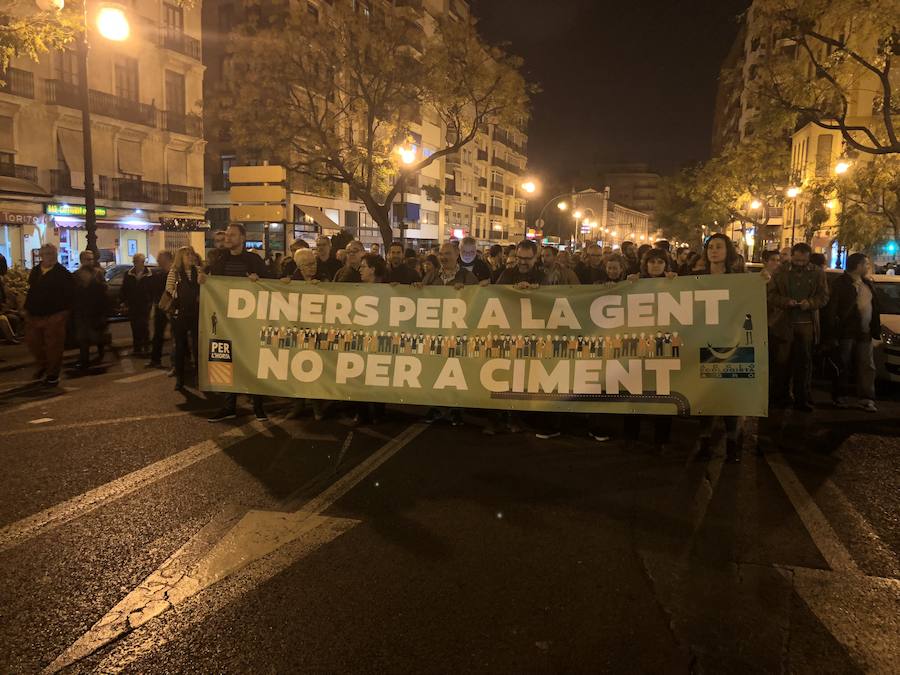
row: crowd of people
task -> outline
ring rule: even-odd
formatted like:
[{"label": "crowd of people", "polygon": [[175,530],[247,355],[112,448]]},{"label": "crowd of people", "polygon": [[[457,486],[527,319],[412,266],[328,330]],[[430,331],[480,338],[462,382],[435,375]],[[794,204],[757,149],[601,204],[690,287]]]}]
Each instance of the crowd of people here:
[{"label": "crowd of people", "polygon": [[[683,247],[673,251],[667,240],[640,246],[625,241],[618,250],[594,244],[574,253],[526,240],[504,247],[497,244],[482,252],[471,237],[418,252],[392,241],[382,257],[380,247],[353,241],[334,251],[330,237],[318,236],[312,249],[303,239],[293,243],[290,256],[266,260],[246,248],[246,230],[241,224],[232,224],[217,233],[205,261],[190,247],[158,252],[156,270],[150,271],[139,253],[123,281],[120,299],[130,319],[134,355],[148,357],[147,367],[161,367],[167,329],[172,336],[171,370],[176,389],[181,391],[197,368],[200,287],[209,275],[279,279],[283,281],[373,283],[456,286],[499,284],[520,287],[620,283],[648,278],[743,273],[746,265],[727,236],[713,233],[698,251]],[[878,299],[870,280],[871,263],[862,252],[849,255],[842,276],[829,288],[823,268],[807,244],[798,243],[786,250],[764,252],[762,273],[767,284],[771,404],[811,412],[813,356],[825,353],[833,370],[832,402],[839,407],[854,405],[875,412],[873,341],[880,336]],[[469,358],[506,354],[536,358],[616,358],[620,355],[677,356],[683,343],[677,332],[607,336],[559,335],[555,336],[501,335],[463,339],[451,336],[341,331],[326,327],[287,330],[273,325],[260,330],[260,344],[296,348],[446,355]],[[101,361],[108,341],[106,281],[90,250],[81,254],[79,268],[73,275],[57,262],[57,248],[47,243],[41,249],[41,262],[32,271],[22,314],[0,321],[0,329],[16,337],[23,322],[26,340],[39,368],[35,376],[49,386],[58,385],[68,330],[79,348],[78,368],[88,368],[92,346]],[[671,416],[626,415],[623,434],[627,441],[637,441],[643,419],[652,423],[656,445],[670,443]],[[564,415],[543,413],[534,415],[533,425],[542,439],[561,434]],[[522,425],[512,413],[499,411],[489,413],[485,433],[520,429]],[[727,460],[739,461],[739,418],[725,418]],[[714,417],[700,419],[699,455],[709,456]],[[430,409],[425,417],[429,424],[445,418],[453,425],[462,424],[461,410]],[[237,417],[237,395],[229,394],[211,422]],[[354,416],[357,421],[377,421],[385,406],[357,405]],[[595,420],[588,423],[589,436],[607,441],[611,434],[600,430]],[[267,420],[262,396],[251,396],[255,416]],[[326,402],[314,401],[313,412],[319,420],[326,414]]]}]

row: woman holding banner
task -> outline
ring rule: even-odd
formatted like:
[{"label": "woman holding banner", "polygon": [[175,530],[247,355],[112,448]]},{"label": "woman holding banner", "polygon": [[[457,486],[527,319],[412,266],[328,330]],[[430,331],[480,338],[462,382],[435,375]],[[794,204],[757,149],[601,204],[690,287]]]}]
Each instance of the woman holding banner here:
[{"label": "woman holding banner", "polygon": [[[733,273],[737,259],[737,253],[730,238],[721,233],[714,233],[705,243],[702,257],[703,269],[694,273],[699,274],[726,274]],[[739,445],[740,418],[736,416],[723,416],[726,432],[726,461],[730,463],[740,463]],[[696,458],[703,460],[711,458],[711,436],[716,417],[705,416],[700,419],[700,429],[699,450]]]},{"label": "woman holding banner", "polygon": [[[364,284],[387,283],[389,271],[385,260],[376,254],[370,253],[363,256],[358,270]],[[376,402],[372,403],[355,403],[356,410],[352,421],[353,425],[370,424],[377,424],[385,415],[387,405],[383,402]]]}]

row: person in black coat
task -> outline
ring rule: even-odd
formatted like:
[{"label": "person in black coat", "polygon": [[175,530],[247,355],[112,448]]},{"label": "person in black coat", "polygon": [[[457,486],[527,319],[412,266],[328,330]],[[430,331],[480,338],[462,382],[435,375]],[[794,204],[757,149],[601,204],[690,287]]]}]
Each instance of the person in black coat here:
[{"label": "person in black coat", "polygon": [[77,368],[82,371],[87,370],[90,362],[89,356],[91,345],[97,345],[97,361],[101,362],[104,355],[108,309],[107,296],[107,286],[102,270],[96,266],[93,251],[87,250],[81,253],[79,257],[81,265],[74,275],[74,293],[72,313],[75,337],[80,351]]},{"label": "person in black coat", "polygon": [[29,276],[29,287],[25,302],[26,319],[26,341],[38,365],[35,379],[42,379],[47,386],[58,386],[65,341],[68,315],[71,309],[74,290],[72,274],[58,263],[58,249],[52,244],[46,243],[40,249],[41,263],[33,268]]},{"label": "person in black coat", "polygon": [[127,307],[133,340],[133,353],[138,356],[143,356],[147,354],[149,343],[149,322],[152,303],[152,274],[145,264],[145,258],[143,254],[138,253],[133,256],[133,267],[126,274],[123,280],[121,292],[121,301]]}]

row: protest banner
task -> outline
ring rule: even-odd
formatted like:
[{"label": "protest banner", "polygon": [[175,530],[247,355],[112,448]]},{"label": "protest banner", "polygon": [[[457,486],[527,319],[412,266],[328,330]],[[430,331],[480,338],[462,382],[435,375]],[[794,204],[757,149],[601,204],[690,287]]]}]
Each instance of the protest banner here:
[{"label": "protest banner", "polygon": [[766,416],[768,375],[765,283],[758,275],[736,274],[638,280],[614,285],[564,286],[518,289],[508,286],[422,287],[382,284],[349,284],[266,281],[210,276],[201,291],[200,377],[201,389],[291,397],[479,408],[580,412]]}]

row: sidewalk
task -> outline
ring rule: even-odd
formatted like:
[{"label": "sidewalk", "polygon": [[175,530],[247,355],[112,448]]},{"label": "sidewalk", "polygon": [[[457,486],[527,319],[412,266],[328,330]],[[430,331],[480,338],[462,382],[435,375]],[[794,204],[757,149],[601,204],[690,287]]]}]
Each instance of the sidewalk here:
[{"label": "sidewalk", "polygon": [[[0,345],[0,372],[6,372],[20,368],[34,365],[34,360],[24,342],[17,345],[10,345],[4,344]],[[112,336],[112,347],[116,349],[128,348],[131,344],[130,325],[126,322],[114,322],[109,325]],[[79,354],[77,349],[69,349],[64,352],[64,358],[75,357]]]}]

